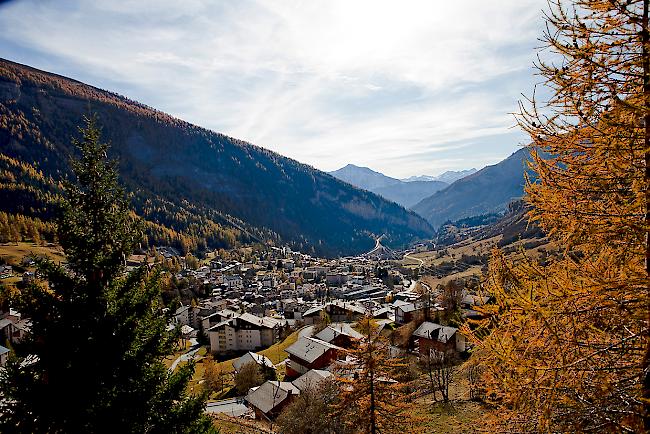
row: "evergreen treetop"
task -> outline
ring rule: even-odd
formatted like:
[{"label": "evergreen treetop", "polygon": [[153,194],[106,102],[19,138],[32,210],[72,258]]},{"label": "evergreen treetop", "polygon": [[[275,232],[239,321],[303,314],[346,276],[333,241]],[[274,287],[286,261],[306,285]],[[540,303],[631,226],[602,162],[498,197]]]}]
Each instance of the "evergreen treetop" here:
[{"label": "evergreen treetop", "polygon": [[157,272],[143,267],[125,274],[125,260],[130,255],[140,236],[139,226],[130,213],[126,196],[118,181],[116,163],[107,158],[108,145],[100,142],[100,131],[94,118],[89,118],[82,130],[82,139],[74,142],[82,156],[72,162],[75,180],[65,183],[65,196],[58,225],[58,235],[68,260],[64,267],[44,258],[37,261],[39,279],[11,297],[11,304],[32,321],[30,334],[15,347],[16,356],[8,364],[0,380],[0,432],[93,433],[99,432],[124,433],[188,433],[213,431],[211,421],[203,415],[204,398],[187,395],[186,388],[195,368],[191,363],[170,374],[161,359],[173,353],[177,345],[178,329],[168,330],[169,315],[161,302]]}]

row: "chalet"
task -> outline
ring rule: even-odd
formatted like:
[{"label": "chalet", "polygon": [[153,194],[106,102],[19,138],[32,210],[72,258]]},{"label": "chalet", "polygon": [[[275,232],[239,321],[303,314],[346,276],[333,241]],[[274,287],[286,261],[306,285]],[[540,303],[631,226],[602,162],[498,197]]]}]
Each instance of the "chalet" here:
[{"label": "chalet", "polygon": [[415,331],[412,336],[413,342],[417,346],[421,356],[426,356],[430,354],[431,350],[446,352],[450,351],[457,352],[464,352],[466,349],[466,344],[465,337],[459,332],[457,328],[444,326],[430,322],[423,322]]},{"label": "chalet", "polygon": [[155,248],[155,252],[161,255],[166,259],[170,259],[174,257],[179,257],[181,256],[179,252],[179,251],[172,247],[168,246],[158,246],[156,247]]},{"label": "chalet", "polygon": [[13,321],[9,318],[3,318],[5,319],[0,319],[0,342],[5,342],[9,339],[11,339],[11,335],[13,331]]},{"label": "chalet", "polygon": [[329,371],[312,369],[298,378],[292,382],[294,386],[298,388],[301,392],[313,387],[317,386],[325,380],[333,378],[333,374]]},{"label": "chalet", "polygon": [[470,294],[467,294],[462,298],[461,303],[461,307],[464,309],[473,309],[477,306],[482,306],[490,301],[490,297],[486,296],[482,296]]},{"label": "chalet", "polygon": [[237,313],[228,309],[222,309],[212,314],[205,316],[201,318],[201,324],[203,332],[208,337],[208,330],[215,325],[230,318],[232,318],[238,315]]},{"label": "chalet", "polygon": [[393,311],[394,310],[389,307],[381,307],[372,311],[372,315],[374,319],[387,319],[394,320],[394,316]]},{"label": "chalet", "polygon": [[345,351],[341,347],[310,337],[300,337],[297,342],[288,347],[285,351],[290,355],[286,363],[286,375],[290,377],[296,377],[307,372],[311,369],[322,369],[327,367],[335,360],[340,352]]},{"label": "chalet", "polygon": [[241,368],[245,365],[249,363],[254,363],[258,365],[262,371],[275,370],[275,367],[272,362],[268,357],[249,351],[238,359],[233,362],[233,367],[235,372],[239,372]]},{"label": "chalet", "polygon": [[329,325],[319,332],[315,337],[317,339],[344,348],[349,348],[354,345],[355,342],[363,337],[363,335],[352,328],[349,324],[343,323]]},{"label": "chalet", "polygon": [[198,337],[197,336],[197,330],[196,330],[192,327],[188,325],[182,325],[181,328],[181,338],[185,340],[187,340]]},{"label": "chalet", "polygon": [[275,274],[270,274],[265,275],[263,279],[261,281],[263,289],[264,288],[275,288],[278,284]]},{"label": "chalet", "polygon": [[223,276],[223,283],[227,288],[232,290],[237,289],[243,289],[243,280],[241,276],[237,275],[234,275],[230,276]]},{"label": "chalet", "polygon": [[271,420],[278,416],[283,409],[290,403],[293,397],[300,394],[300,390],[290,382],[271,381],[267,381],[260,386],[250,389],[245,399],[253,409],[257,419]]},{"label": "chalet", "polygon": [[351,322],[357,321],[363,317],[366,313],[366,308],[355,303],[339,301],[334,301],[327,304],[325,310],[333,322],[344,322],[346,321]]},{"label": "chalet", "polygon": [[328,272],[326,275],[326,281],[328,285],[333,286],[340,286],[347,282],[349,277],[349,273],[345,272]]},{"label": "chalet", "polygon": [[227,319],[214,325],[207,330],[210,342],[210,352],[221,354],[245,350],[252,351],[269,347],[279,340],[282,322],[268,317],[260,317],[247,313],[246,313]]},{"label": "chalet", "polygon": [[10,342],[15,343],[22,341],[26,335],[30,332],[31,328],[31,321],[27,319],[22,319],[12,324]]},{"label": "chalet", "polygon": [[311,325],[315,324],[319,321],[321,313],[325,310],[325,305],[319,305],[308,309],[302,313],[302,319],[305,325]]},{"label": "chalet", "polygon": [[174,315],[174,321],[182,326],[185,325],[189,325],[190,323],[190,314],[191,306],[180,306],[176,311]]},{"label": "chalet", "polygon": [[485,317],[484,313],[480,312],[476,308],[484,305],[490,301],[490,297],[486,296],[482,296],[470,294],[466,294],[461,301],[462,314],[465,318],[478,320]]},{"label": "chalet", "polygon": [[419,303],[400,302],[395,303],[394,311],[395,323],[399,325],[405,324],[414,320],[419,315],[424,313],[425,307]]}]

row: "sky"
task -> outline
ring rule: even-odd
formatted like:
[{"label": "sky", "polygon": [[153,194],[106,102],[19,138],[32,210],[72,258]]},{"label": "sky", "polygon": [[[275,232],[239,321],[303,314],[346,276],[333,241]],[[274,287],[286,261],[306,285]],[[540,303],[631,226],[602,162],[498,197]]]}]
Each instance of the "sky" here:
[{"label": "sky", "polygon": [[398,178],[485,166],[500,161],[526,143],[527,137],[516,128],[513,115],[523,94],[530,95],[539,78],[534,75],[533,64],[543,24],[541,11],[546,0],[182,0],[0,0],[0,57],[59,74],[118,93],[195,124],[259,145],[328,172],[350,163],[371,168]]}]

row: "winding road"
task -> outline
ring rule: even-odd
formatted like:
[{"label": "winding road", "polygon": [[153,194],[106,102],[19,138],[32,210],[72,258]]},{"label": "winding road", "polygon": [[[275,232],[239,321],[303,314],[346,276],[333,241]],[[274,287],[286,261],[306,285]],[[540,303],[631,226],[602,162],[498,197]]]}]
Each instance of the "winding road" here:
[{"label": "winding road", "polygon": [[404,257],[402,258],[407,259],[418,261],[420,262],[420,266],[424,266],[424,262],[422,259],[415,257],[409,255],[411,255],[410,251],[409,253],[405,253]]},{"label": "winding road", "polygon": [[183,361],[189,361],[193,359],[200,348],[200,345],[194,345],[189,351],[179,356],[172,364],[169,369],[169,373],[173,373],[179,363]]}]

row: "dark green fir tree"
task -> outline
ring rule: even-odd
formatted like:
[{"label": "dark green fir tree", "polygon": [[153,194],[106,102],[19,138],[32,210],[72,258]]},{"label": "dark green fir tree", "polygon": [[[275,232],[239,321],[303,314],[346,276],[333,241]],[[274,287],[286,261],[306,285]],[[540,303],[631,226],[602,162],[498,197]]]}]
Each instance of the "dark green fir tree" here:
[{"label": "dark green fir tree", "polygon": [[125,273],[125,263],[143,233],[129,209],[125,193],[118,181],[116,163],[107,158],[107,145],[100,142],[100,131],[94,119],[87,119],[81,140],[75,142],[81,157],[71,162],[75,180],[66,184],[58,227],[58,236],[67,258],[67,265],[62,266],[43,259],[38,262],[38,280],[11,296],[11,303],[25,316],[31,319],[31,332],[15,349],[15,354],[0,377],[0,433],[196,433],[213,432],[211,421],[204,413],[204,397],[187,395],[186,389],[194,368],[191,363],[170,374],[161,360],[173,352],[177,344],[178,330],[167,330],[169,314],[164,311],[157,272],[144,267]]}]

